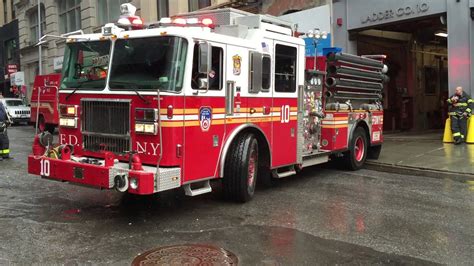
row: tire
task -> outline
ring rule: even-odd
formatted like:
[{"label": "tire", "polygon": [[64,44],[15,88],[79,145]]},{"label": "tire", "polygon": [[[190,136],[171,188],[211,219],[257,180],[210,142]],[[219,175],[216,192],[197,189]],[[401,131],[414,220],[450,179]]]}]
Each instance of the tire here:
[{"label": "tire", "polygon": [[366,160],[368,151],[368,143],[367,136],[365,130],[361,127],[357,127],[354,132],[349,144],[349,151],[345,153],[343,158],[346,168],[350,170],[357,170],[362,168]]},{"label": "tire", "polygon": [[259,157],[258,142],[253,133],[239,135],[232,145],[226,157],[223,182],[223,191],[224,197],[230,200],[243,203],[249,201],[253,196],[255,191],[257,176],[259,171],[258,162]]},{"label": "tire", "polygon": [[379,157],[381,152],[382,146],[383,145],[377,145],[369,148],[367,156],[368,160],[369,159],[377,160]]},{"label": "tire", "polygon": [[38,119],[38,129],[39,133],[46,131],[46,126],[47,128],[46,122],[43,116],[41,114]]},{"label": "tire", "polygon": [[45,129],[53,135],[54,135],[55,130],[55,126],[51,124],[46,124],[46,125]]}]

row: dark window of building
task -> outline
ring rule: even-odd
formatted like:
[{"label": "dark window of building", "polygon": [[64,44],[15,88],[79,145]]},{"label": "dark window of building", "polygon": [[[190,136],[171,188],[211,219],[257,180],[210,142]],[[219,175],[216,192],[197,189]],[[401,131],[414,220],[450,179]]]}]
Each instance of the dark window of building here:
[{"label": "dark window of building", "polygon": [[158,14],[158,19],[160,19],[164,17],[169,17],[169,0],[157,0]]},{"label": "dark window of building", "polygon": [[13,4],[13,0],[11,0],[11,3],[10,3],[12,10],[12,20],[15,20],[16,19],[16,15],[15,8]]},{"label": "dark window of building", "polygon": [[[38,18],[37,7],[33,8],[29,17],[30,29],[30,43],[32,44],[37,42],[39,38],[38,33]],[[45,34],[46,27],[45,16],[45,10],[44,5],[40,5],[41,21],[41,35]]]},{"label": "dark window of building", "polygon": [[189,12],[194,11],[207,7],[211,5],[211,1],[209,0],[188,0],[188,2]]},{"label": "dark window of building", "polygon": [[275,48],[275,92],[296,92],[296,72],[297,52],[297,48],[293,47],[277,44]]},{"label": "dark window of building", "polygon": [[75,31],[81,29],[81,0],[58,0],[59,8],[59,24],[61,33],[65,33]]},{"label": "dark window of building", "polygon": [[112,23],[117,21],[120,16],[120,5],[125,3],[129,3],[131,1],[129,0],[97,0],[97,15],[98,23],[99,25],[103,25],[107,23]]},{"label": "dark window of building", "polygon": [[16,40],[14,39],[10,39],[5,42],[6,58],[6,63],[8,64],[12,64],[16,63],[16,62],[15,58],[17,57],[16,52],[17,51],[16,48],[17,47]]},{"label": "dark window of building", "polygon": [[271,60],[270,56],[266,55],[264,55],[262,59],[262,90],[264,91],[268,91],[270,87],[271,81]]},{"label": "dark window of building", "polygon": [[[221,90],[223,81],[223,49],[219,47],[212,47],[211,70],[208,74],[209,80],[209,90]],[[193,61],[192,80],[191,84],[193,89],[199,89],[199,79],[205,78],[205,74],[200,74],[198,70],[199,59],[198,57],[199,51],[199,47],[197,43],[194,47]]]},{"label": "dark window of building", "polygon": [[7,17],[8,13],[7,4],[7,0],[3,0],[3,8],[4,12],[3,17],[4,15],[4,22],[2,23],[7,24]]}]

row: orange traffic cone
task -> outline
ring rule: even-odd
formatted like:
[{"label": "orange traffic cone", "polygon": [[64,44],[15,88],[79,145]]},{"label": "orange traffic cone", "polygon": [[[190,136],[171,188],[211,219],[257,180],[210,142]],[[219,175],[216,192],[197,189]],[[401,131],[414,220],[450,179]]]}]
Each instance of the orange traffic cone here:
[{"label": "orange traffic cone", "polygon": [[444,144],[445,143],[454,143],[454,140],[451,129],[451,119],[449,118],[446,119],[444,134],[443,139]]},{"label": "orange traffic cone", "polygon": [[466,143],[470,144],[474,144],[474,124],[472,116],[468,119],[467,132]]}]

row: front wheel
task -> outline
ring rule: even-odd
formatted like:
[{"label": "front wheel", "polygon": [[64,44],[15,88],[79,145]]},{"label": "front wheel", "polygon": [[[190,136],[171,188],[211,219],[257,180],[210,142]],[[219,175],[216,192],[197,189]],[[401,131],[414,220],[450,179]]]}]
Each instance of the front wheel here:
[{"label": "front wheel", "polygon": [[257,140],[253,134],[241,134],[233,143],[226,157],[223,182],[223,193],[226,198],[239,202],[248,202],[253,196],[255,191],[258,169],[259,157],[258,144]]},{"label": "front wheel", "polygon": [[346,167],[350,170],[357,170],[363,167],[366,160],[368,148],[368,142],[366,133],[364,129],[360,127],[356,128],[352,137],[349,144],[349,150],[344,155],[344,160]]}]

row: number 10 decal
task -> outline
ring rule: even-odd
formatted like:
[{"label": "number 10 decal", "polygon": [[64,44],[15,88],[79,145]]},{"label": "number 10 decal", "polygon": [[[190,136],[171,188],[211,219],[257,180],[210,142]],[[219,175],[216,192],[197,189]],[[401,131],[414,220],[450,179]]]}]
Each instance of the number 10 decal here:
[{"label": "number 10 decal", "polygon": [[40,175],[42,176],[46,176],[46,177],[50,176],[50,162],[49,160],[41,159],[40,164]]},{"label": "number 10 decal", "polygon": [[290,109],[289,105],[283,105],[281,108],[281,123],[289,123],[290,119]]}]

